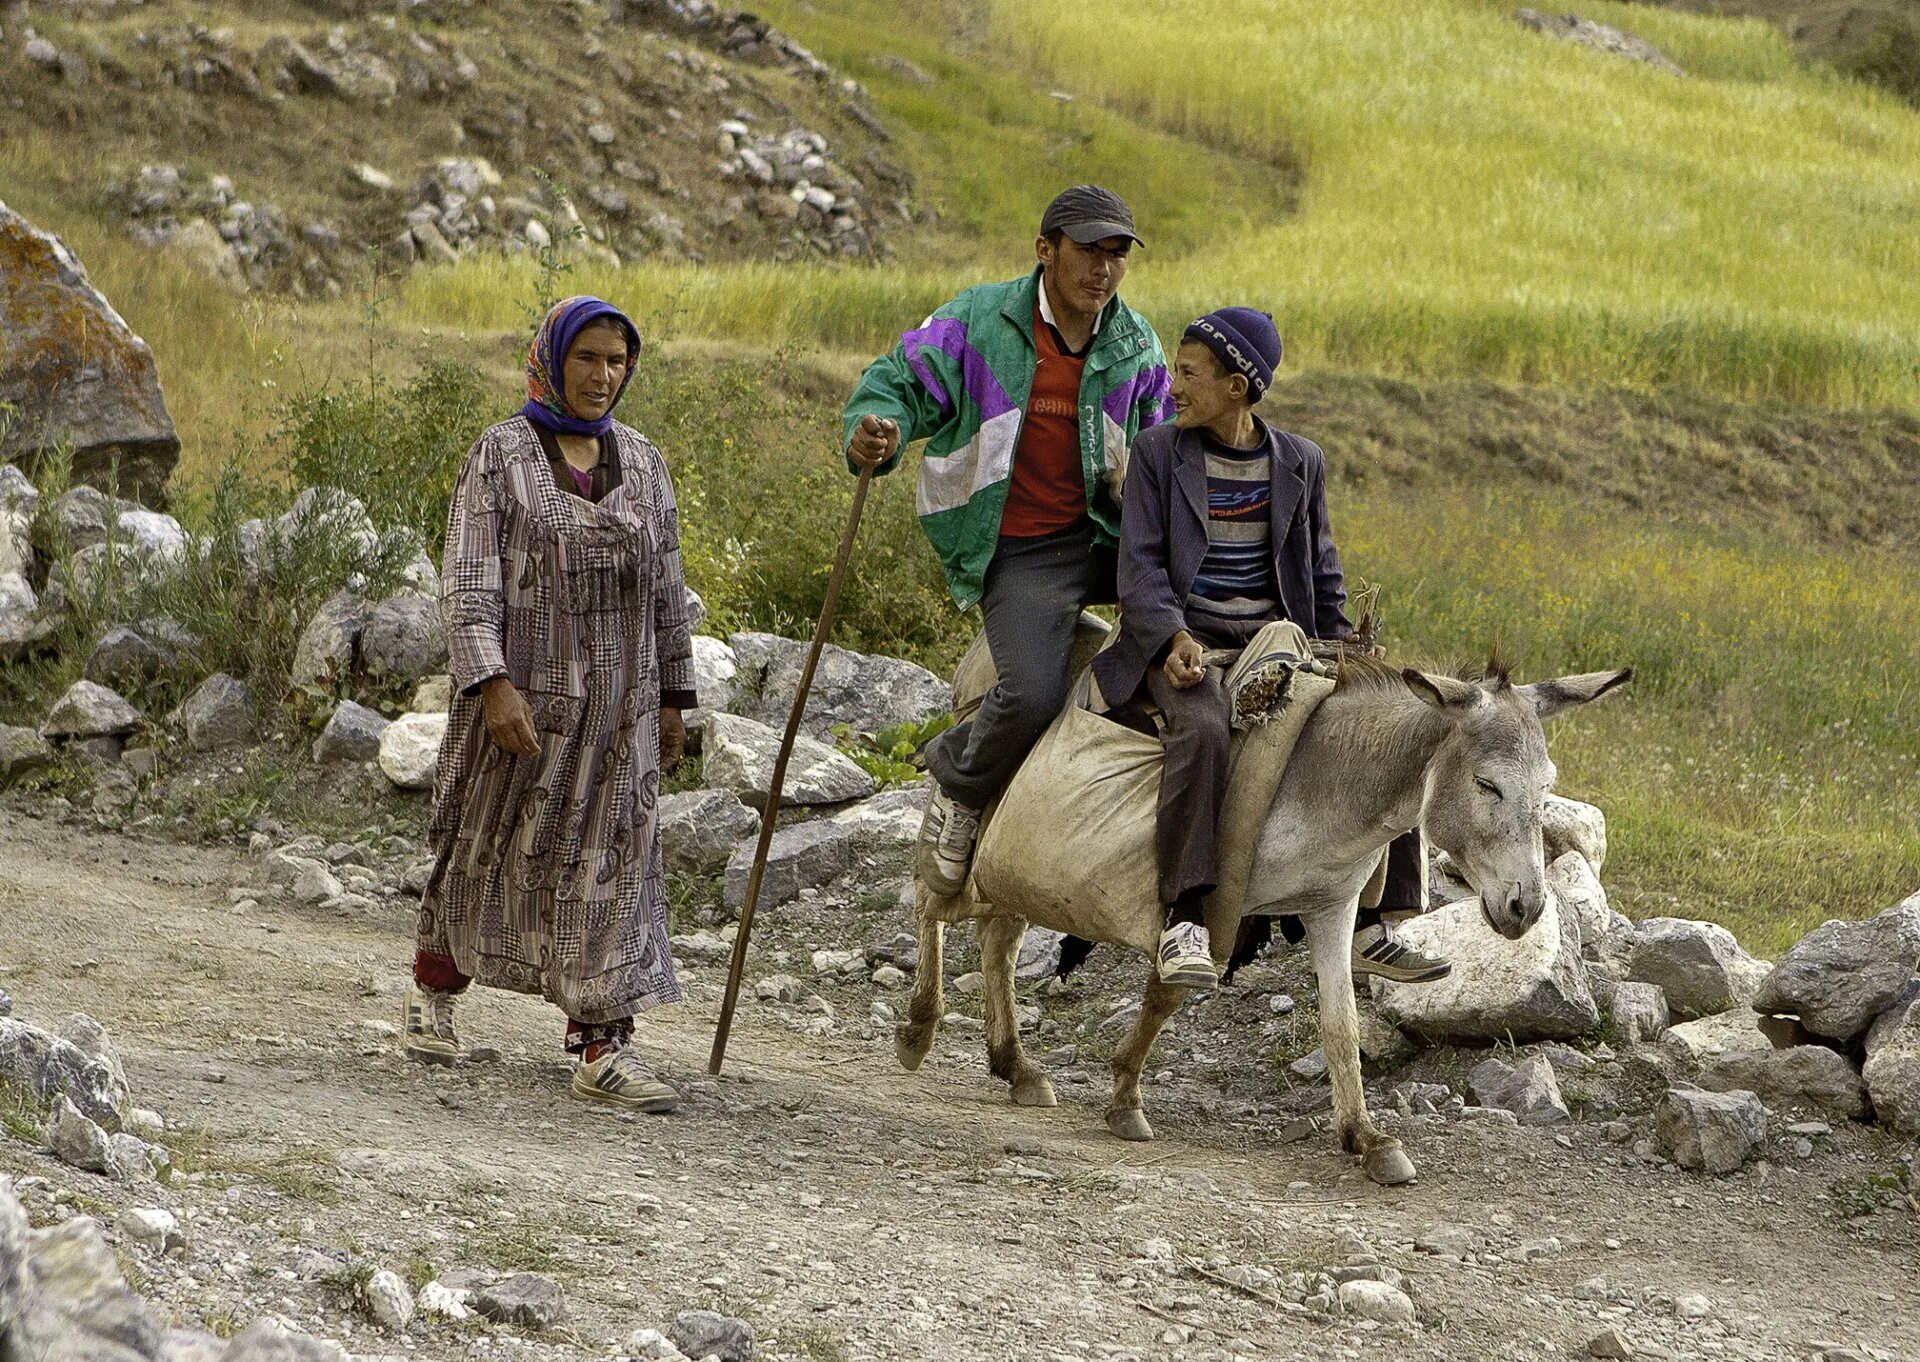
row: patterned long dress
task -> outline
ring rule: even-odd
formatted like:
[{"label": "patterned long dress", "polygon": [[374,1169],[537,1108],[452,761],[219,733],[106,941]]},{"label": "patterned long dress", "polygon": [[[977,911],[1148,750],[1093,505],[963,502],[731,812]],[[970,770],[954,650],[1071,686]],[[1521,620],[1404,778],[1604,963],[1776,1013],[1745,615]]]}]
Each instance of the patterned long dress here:
[{"label": "patterned long dress", "polygon": [[[597,505],[561,490],[533,426],[520,416],[486,430],[467,456],[454,491],[445,555],[443,603],[456,694],[441,754],[429,843],[437,860],[423,899],[417,939],[422,950],[451,956],[461,972],[486,985],[544,996],[577,1022],[612,1022],[681,997],[667,941],[664,871],[658,845],[659,713],[662,693],[693,691],[692,649],[672,485],[660,452],[637,431],[614,424],[621,479]],[[478,684],[503,674],[527,697],[540,745],[538,757],[517,758],[490,740],[483,719]]]}]

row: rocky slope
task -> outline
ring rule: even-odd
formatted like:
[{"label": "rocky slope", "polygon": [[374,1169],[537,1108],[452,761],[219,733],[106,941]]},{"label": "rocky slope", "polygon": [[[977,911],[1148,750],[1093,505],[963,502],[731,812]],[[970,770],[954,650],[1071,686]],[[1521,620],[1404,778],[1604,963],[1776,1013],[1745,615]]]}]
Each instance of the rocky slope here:
[{"label": "rocky slope", "polygon": [[[501,15],[474,4],[271,3],[218,13],[172,0],[131,4],[33,1],[0,12],[0,88],[16,130],[76,152],[58,170],[145,245],[180,253],[226,285],[331,293],[372,259],[390,269],[452,260],[477,251],[538,252],[558,242],[604,258],[864,257],[885,251],[889,225],[912,219],[911,176],[884,155],[889,136],[854,85],[763,20],[697,0],[586,4],[546,0]],[[117,129],[105,142],[87,133],[104,125]]]}]

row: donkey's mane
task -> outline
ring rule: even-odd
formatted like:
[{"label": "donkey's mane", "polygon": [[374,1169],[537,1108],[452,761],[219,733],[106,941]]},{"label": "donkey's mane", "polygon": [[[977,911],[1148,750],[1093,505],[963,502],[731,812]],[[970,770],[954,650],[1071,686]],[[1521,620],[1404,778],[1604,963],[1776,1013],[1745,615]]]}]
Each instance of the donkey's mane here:
[{"label": "donkey's mane", "polygon": [[[1336,675],[1336,692],[1394,691],[1407,689],[1407,683],[1400,669],[1373,655],[1353,652],[1341,652]],[[1488,684],[1492,690],[1506,689],[1515,663],[1496,640],[1484,664],[1448,667],[1444,674],[1459,680]]]},{"label": "donkey's mane", "polygon": [[1336,677],[1336,693],[1361,691],[1406,690],[1406,683],[1399,670],[1374,656],[1350,652],[1341,652]]}]

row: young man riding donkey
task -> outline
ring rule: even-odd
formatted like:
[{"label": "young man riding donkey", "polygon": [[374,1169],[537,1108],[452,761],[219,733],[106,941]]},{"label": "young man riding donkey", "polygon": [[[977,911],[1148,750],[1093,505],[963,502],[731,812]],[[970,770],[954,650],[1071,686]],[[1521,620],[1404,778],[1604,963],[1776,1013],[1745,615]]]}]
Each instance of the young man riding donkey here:
[{"label": "young man riding donkey", "polygon": [[[1274,620],[1293,620],[1309,638],[1337,640],[1350,636],[1343,573],[1325,502],[1325,456],[1313,442],[1274,428],[1256,414],[1282,358],[1282,342],[1271,316],[1250,308],[1230,307],[1202,316],[1185,330],[1170,385],[1176,418],[1141,435],[1133,447],[1126,482],[1118,583],[1122,609],[1119,640],[1096,658],[1093,672],[1107,701],[1124,709],[1158,708],[1166,756],[1157,814],[1159,876],[1166,923],[1159,950],[1159,978],[1169,984],[1211,989],[1219,978],[1202,910],[1218,881],[1217,831],[1228,782],[1230,698],[1223,684],[1224,666]],[[1351,945],[1353,970],[1407,983],[1442,979],[1451,967],[1396,940],[1381,912],[1424,910],[1423,848],[1416,830],[1394,843],[1381,905]]]},{"label": "young man riding donkey", "polygon": [[[1115,547],[1122,526],[1118,493],[1135,436],[1175,415],[1162,348],[1149,323],[1117,296],[1138,238],[1128,205],[1108,190],[1082,184],[1061,192],[1042,215],[1034,270],[1018,280],[972,288],[942,307],[867,369],[844,411],[849,466],[891,472],[907,442],[927,440],[919,471],[918,509],[958,607],[978,605],[997,677],[976,714],[930,743],[926,757],[937,786],[922,825],[918,872],[931,889],[951,896],[965,884],[984,808],[998,795],[1069,697],[1072,644],[1084,606],[1117,601]],[[1289,520],[1274,556],[1287,566],[1273,603],[1318,638],[1347,633],[1338,560],[1327,535],[1324,497],[1315,475],[1312,527]],[[1442,977],[1448,965],[1403,948],[1380,924],[1354,940],[1353,968],[1404,982]],[[1235,371],[1208,400],[1224,436],[1279,440],[1261,424],[1250,424],[1251,379]],[[1310,444],[1287,437],[1275,447],[1277,484],[1300,487]],[[1193,961],[1196,944],[1188,932],[1173,959]],[[1226,393],[1235,383],[1240,414],[1228,413]],[[1279,358],[1276,335],[1261,391]],[[1116,698],[1124,700],[1140,681],[1136,672]],[[1175,761],[1184,770],[1193,746],[1183,746]]]}]

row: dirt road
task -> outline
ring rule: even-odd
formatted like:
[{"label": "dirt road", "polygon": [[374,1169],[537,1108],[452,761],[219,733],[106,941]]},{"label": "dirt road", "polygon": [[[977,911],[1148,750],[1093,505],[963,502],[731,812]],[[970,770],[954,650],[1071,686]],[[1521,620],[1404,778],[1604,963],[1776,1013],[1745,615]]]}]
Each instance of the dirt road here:
[{"label": "dirt road", "polygon": [[[0,1173],[43,1176],[93,1210],[163,1204],[188,1218],[189,1255],[138,1263],[145,1290],[179,1323],[226,1329],[267,1313],[361,1353],[438,1358],[608,1359],[634,1330],[700,1307],[752,1320],[768,1357],[804,1359],[1490,1359],[1586,1356],[1590,1339],[1614,1327],[1644,1356],[1809,1360],[1823,1343],[1882,1358],[1920,1358],[1920,1220],[1901,1206],[1847,1219],[1835,1197],[1901,1153],[1876,1132],[1841,1128],[1809,1160],[1779,1155],[1730,1179],[1704,1180],[1642,1162],[1591,1124],[1548,1130],[1428,1117],[1398,1119],[1422,1175],[1410,1189],[1373,1188],[1322,1134],[1287,1144],[1258,1102],[1278,1084],[1257,1035],[1213,1037],[1226,1020],[1260,1010],[1285,964],[1256,965],[1231,993],[1176,1020],[1152,1067],[1184,1075],[1149,1090],[1160,1142],[1122,1146],[1101,1127],[1105,1073],[1058,1057],[1060,1109],[1016,1111],[985,1073],[978,1034],[949,1029],[920,1074],[899,1072],[869,984],[822,986],[834,1024],[817,1008],[745,1002],[725,1078],[704,1076],[722,970],[690,969],[692,1003],[645,1017],[639,1039],[690,1097],[679,1118],[624,1118],[569,1099],[556,1013],[529,998],[481,993],[460,1010],[462,1040],[499,1053],[446,1071],[398,1058],[392,1033],[411,944],[405,908],[350,918],[270,900],[237,912],[228,890],[259,881],[246,854],[117,835],[0,804],[0,980],[23,1018],[49,1025],[78,1010],[102,1020],[123,1055],[137,1103],[161,1112],[185,1176],[166,1188],[127,1186],[75,1171],[0,1135]],[[405,1343],[374,1326],[323,1269],[350,1252],[419,1280],[462,1268],[544,1271],[566,1288],[570,1318],[547,1334],[477,1323],[416,1323]],[[1391,1325],[1314,1313],[1288,1298],[1286,1277],[1371,1263],[1404,1276],[1419,1322]],[[804,977],[810,947],[858,945],[899,925],[884,911],[814,905],[767,915],[756,978],[783,967]],[[1070,988],[1123,1002],[1123,975],[1093,973]]]}]

